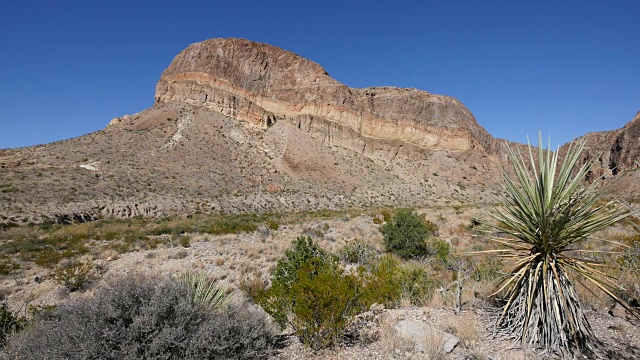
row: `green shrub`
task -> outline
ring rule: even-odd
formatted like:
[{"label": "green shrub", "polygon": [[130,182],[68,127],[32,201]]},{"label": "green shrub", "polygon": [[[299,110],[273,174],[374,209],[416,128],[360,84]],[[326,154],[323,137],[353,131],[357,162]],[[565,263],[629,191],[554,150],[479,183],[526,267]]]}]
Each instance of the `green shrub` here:
[{"label": "green shrub", "polygon": [[367,282],[363,292],[363,303],[368,304],[378,303],[384,305],[388,308],[392,308],[398,305],[402,294],[401,284],[398,278],[398,269],[400,265],[396,257],[392,255],[385,255],[372,261],[368,268],[368,273],[365,274]]},{"label": "green shrub", "polygon": [[190,240],[191,242],[191,237],[187,235],[184,235],[179,237],[179,242],[181,246],[185,248],[189,248],[191,245]]},{"label": "green shrub", "polygon": [[374,255],[374,250],[364,242],[358,239],[353,239],[355,240],[349,241],[345,244],[340,251],[340,257],[344,262],[354,264],[364,264],[371,260]]},{"label": "green shrub", "polygon": [[412,305],[423,306],[426,300],[431,299],[436,289],[442,285],[441,281],[427,272],[423,265],[416,264],[406,264],[399,268],[396,276],[402,292],[402,298],[408,300]]},{"label": "green shrub", "polygon": [[278,283],[282,283],[283,285],[290,286],[298,280],[298,271],[304,266],[307,261],[313,264],[319,264],[327,262],[337,263],[337,259],[334,255],[329,254],[309,237],[298,237],[293,242],[293,249],[285,250],[285,257],[279,260],[273,274],[273,282]]},{"label": "green shrub", "polygon": [[385,255],[375,260],[371,263],[367,277],[367,283],[364,289],[364,298],[363,303],[371,304],[376,303],[382,304],[389,308],[398,306],[403,299],[414,305],[423,306],[426,300],[431,298],[436,288],[442,286],[442,281],[428,272],[424,266],[416,263],[401,263],[395,256],[389,255]]},{"label": "green shrub", "polygon": [[21,317],[16,314],[8,309],[5,303],[0,306],[0,348],[4,346],[6,342],[8,337],[18,332],[24,328],[26,324],[26,319],[23,317]]},{"label": "green shrub", "polygon": [[381,226],[380,231],[382,232],[385,246],[387,251],[394,253],[405,259],[416,258],[422,258],[434,254],[434,249],[427,244],[428,237],[434,236],[437,229],[437,225],[427,221],[412,209],[401,209],[396,212],[391,220],[385,224]]},{"label": "green shrub", "polygon": [[85,288],[88,284],[96,279],[97,275],[94,271],[95,268],[93,264],[85,263],[71,263],[67,265],[58,267],[53,270],[52,277],[54,281],[66,287],[69,291],[73,292]]},{"label": "green shrub", "polygon": [[275,331],[269,324],[264,313],[249,304],[235,302],[216,312],[212,312],[192,301],[192,288],[184,283],[173,279],[147,278],[134,274],[124,279],[117,279],[104,288],[99,289],[93,297],[73,300],[36,317],[34,324],[9,340],[7,351],[10,358],[38,359],[43,358],[43,354],[52,359],[252,359],[266,357],[274,348],[277,338]]},{"label": "green shrub", "polygon": [[337,258],[327,253],[308,237],[298,237],[294,242],[294,249],[285,251],[285,257],[279,260],[273,274],[271,287],[260,293],[256,300],[282,327],[291,326],[302,343],[314,349],[335,346],[352,317],[360,312],[368,305],[361,302],[361,296],[364,292],[362,279],[355,274],[346,274],[339,266]]},{"label": "green shrub", "polygon": [[381,214],[383,217],[383,221],[388,223],[389,222],[391,221],[392,217],[391,211],[385,210],[381,212]]}]

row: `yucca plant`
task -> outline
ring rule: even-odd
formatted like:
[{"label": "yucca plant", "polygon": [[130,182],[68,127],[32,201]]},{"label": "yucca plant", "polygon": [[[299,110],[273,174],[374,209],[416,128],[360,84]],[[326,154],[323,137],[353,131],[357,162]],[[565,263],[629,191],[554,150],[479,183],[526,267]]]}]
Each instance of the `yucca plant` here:
[{"label": "yucca plant", "polygon": [[571,354],[577,351],[595,353],[599,348],[599,344],[583,312],[573,282],[590,283],[633,313],[632,309],[615,294],[622,290],[606,272],[606,265],[585,258],[579,245],[591,235],[630,215],[629,211],[618,206],[615,201],[604,202],[602,198],[604,189],[600,180],[590,183],[584,182],[594,162],[580,160],[584,142],[572,142],[561,161],[559,151],[552,152],[549,145],[544,151],[540,133],[538,137],[537,159],[530,144],[528,157],[506,146],[509,161],[513,169],[513,178],[505,167],[501,167],[504,180],[503,190],[498,197],[498,204],[489,211],[492,220],[482,220],[487,229],[487,238],[497,243],[499,248],[487,251],[511,262],[512,267],[494,295],[501,295],[505,303],[496,323],[496,333],[521,341],[524,347],[562,354]]},{"label": "yucca plant", "polygon": [[188,286],[191,291],[191,299],[194,303],[204,307],[213,312],[221,310],[232,301],[233,297],[228,286],[222,285],[217,281],[208,277],[206,274],[198,272],[199,273],[187,272],[179,276],[179,280]]}]

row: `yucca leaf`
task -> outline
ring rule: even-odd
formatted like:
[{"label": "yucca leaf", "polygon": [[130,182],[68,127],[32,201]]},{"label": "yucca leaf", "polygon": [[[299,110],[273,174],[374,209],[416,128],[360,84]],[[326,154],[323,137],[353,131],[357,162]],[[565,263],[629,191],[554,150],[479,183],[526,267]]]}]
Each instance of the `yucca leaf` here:
[{"label": "yucca leaf", "polygon": [[[596,251],[581,249],[579,245],[591,235],[629,216],[631,212],[621,208],[613,201],[600,203],[605,190],[598,181],[588,184],[584,180],[594,164],[593,159],[581,163],[585,142],[571,142],[562,158],[559,151],[552,152],[548,144],[546,151],[542,145],[542,137],[539,133],[537,150],[529,144],[526,159],[518,149],[504,147],[513,171],[513,178],[505,167],[500,170],[504,179],[501,193],[495,206],[490,209],[490,220],[480,221],[486,230],[487,239],[497,244],[500,248],[477,253],[491,253],[500,258],[513,261],[513,268],[499,286],[495,294],[503,294],[506,302],[496,323],[499,332],[511,338],[517,338],[524,344],[539,347],[546,351],[570,353],[577,349],[593,351],[598,343],[584,314],[568,274],[569,270],[582,276],[617,302],[623,302],[614,292],[620,290],[608,274],[598,269],[605,269],[607,265],[576,257]],[[504,233],[506,237],[494,236],[495,232]],[[627,310],[632,311],[627,304],[622,304]]]}]

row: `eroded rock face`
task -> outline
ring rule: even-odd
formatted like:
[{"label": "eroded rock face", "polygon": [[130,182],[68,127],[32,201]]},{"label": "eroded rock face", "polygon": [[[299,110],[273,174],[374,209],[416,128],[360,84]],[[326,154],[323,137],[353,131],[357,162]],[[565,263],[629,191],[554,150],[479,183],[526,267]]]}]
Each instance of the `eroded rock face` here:
[{"label": "eroded rock face", "polygon": [[585,160],[595,158],[596,160],[596,165],[593,170],[592,177],[596,177],[614,175],[640,167],[640,112],[638,112],[634,118],[622,128],[613,131],[589,133],[580,138],[586,140]]},{"label": "eroded rock face", "polygon": [[190,46],[180,53],[163,73],[156,87],[156,103],[166,103],[175,101],[204,106],[228,116],[246,121],[258,127],[267,128],[281,120],[292,121],[329,145],[335,145],[358,151],[373,157],[387,158],[403,145],[425,149],[467,150],[478,149],[493,153],[498,147],[496,140],[479,125],[469,110],[456,99],[446,96],[431,94],[420,90],[383,87],[352,89],[330,77],[321,66],[290,52],[273,46],[240,39],[211,39]]}]

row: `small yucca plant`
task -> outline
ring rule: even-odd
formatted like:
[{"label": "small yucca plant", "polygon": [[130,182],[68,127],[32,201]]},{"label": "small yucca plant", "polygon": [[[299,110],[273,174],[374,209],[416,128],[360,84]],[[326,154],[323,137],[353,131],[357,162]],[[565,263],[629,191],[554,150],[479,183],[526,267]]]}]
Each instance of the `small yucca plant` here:
[{"label": "small yucca plant", "polygon": [[190,288],[193,302],[208,309],[213,312],[221,310],[232,301],[233,297],[228,286],[222,285],[217,281],[208,277],[205,273],[198,273],[186,272],[179,277],[179,279]]},{"label": "small yucca plant", "polygon": [[559,169],[559,151],[543,150],[540,133],[538,139],[537,160],[530,145],[528,158],[506,146],[514,177],[503,167],[504,189],[498,198],[499,204],[490,210],[492,221],[482,221],[488,228],[488,238],[500,245],[498,250],[489,250],[504,259],[510,260],[513,265],[495,294],[501,294],[506,302],[496,324],[497,333],[521,341],[524,347],[540,348],[547,352],[566,354],[578,351],[595,352],[599,344],[581,308],[580,302],[570,277],[576,281],[587,280],[633,313],[632,309],[615,294],[622,289],[603,270],[606,265],[580,257],[579,244],[589,236],[630,215],[629,211],[621,208],[614,201],[602,202],[603,188],[598,180],[588,185],[584,181],[594,162],[581,163],[580,155],[584,147],[584,142],[570,144]]}]

